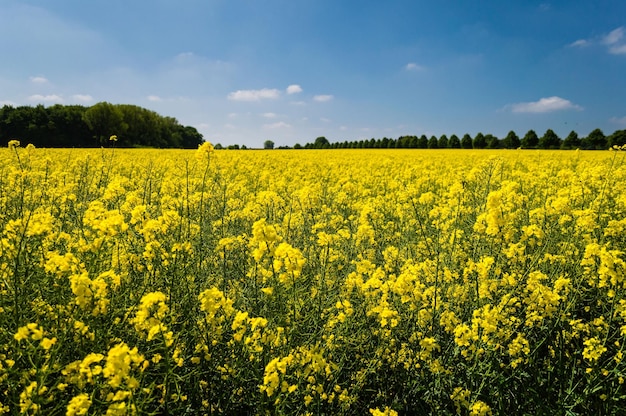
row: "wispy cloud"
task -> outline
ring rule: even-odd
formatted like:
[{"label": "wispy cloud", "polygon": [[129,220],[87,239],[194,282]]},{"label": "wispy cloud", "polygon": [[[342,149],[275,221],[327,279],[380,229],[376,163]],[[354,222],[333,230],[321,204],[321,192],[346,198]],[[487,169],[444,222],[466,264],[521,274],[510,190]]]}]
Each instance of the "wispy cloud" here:
[{"label": "wispy cloud", "polygon": [[314,101],[321,102],[326,102],[330,101],[335,97],[332,95],[315,95],[313,98]]},{"label": "wispy cloud", "polygon": [[18,104],[12,101],[8,100],[0,100],[0,106],[17,106]]},{"label": "wispy cloud", "polygon": [[263,99],[277,99],[280,95],[280,90],[264,88],[259,90],[239,90],[232,92],[228,94],[228,99],[235,101],[249,101],[247,102],[259,101]]},{"label": "wispy cloud", "polygon": [[72,96],[73,100],[81,102],[88,102],[93,101],[93,97],[91,95],[85,94],[75,94]]},{"label": "wispy cloud", "polygon": [[34,76],[30,77],[30,79],[31,82],[37,84],[41,84],[48,83],[48,79],[44,77],[40,76]]},{"label": "wispy cloud", "polygon": [[626,32],[625,27],[621,26],[602,36],[589,39],[580,39],[568,45],[571,47],[587,47],[596,44],[607,46],[607,50],[610,54],[617,55],[626,54]]},{"label": "wispy cloud", "polygon": [[573,47],[583,47],[590,46],[591,44],[591,42],[585,39],[581,39],[577,40],[568,45],[568,46]]},{"label": "wispy cloud", "polygon": [[34,102],[43,103],[51,103],[55,102],[60,103],[64,101],[64,99],[60,96],[55,94],[49,95],[34,94],[28,97],[29,100]]},{"label": "wispy cloud", "polygon": [[265,112],[267,113],[263,113],[262,116],[266,118],[275,118],[278,116],[275,113],[271,112]]},{"label": "wispy cloud", "polygon": [[608,45],[609,49],[609,53],[614,54],[626,54],[626,42],[624,41],[625,33],[624,27],[620,27],[615,29],[608,34],[602,39],[602,43]]},{"label": "wispy cloud", "polygon": [[612,45],[619,42],[624,36],[624,28],[622,27],[618,27],[610,32],[602,38],[602,43],[610,45]]},{"label": "wispy cloud", "polygon": [[287,94],[294,94],[302,92],[303,90],[300,85],[294,84],[290,85],[289,85],[286,90]]},{"label": "wispy cloud", "polygon": [[583,110],[581,106],[577,105],[566,99],[556,96],[542,98],[537,101],[531,102],[521,102],[508,105],[504,108],[510,108],[513,113],[543,113],[566,110]]},{"label": "wispy cloud", "polygon": [[154,102],[158,102],[162,101],[162,98],[156,95],[150,95],[146,98],[150,101]]},{"label": "wispy cloud", "polygon": [[292,126],[291,125],[282,121],[278,122],[269,124],[264,124],[263,127],[267,129],[272,129],[289,128]]},{"label": "wispy cloud", "polygon": [[409,71],[420,71],[424,69],[424,67],[416,63],[412,62],[409,62],[405,67],[406,70]]}]

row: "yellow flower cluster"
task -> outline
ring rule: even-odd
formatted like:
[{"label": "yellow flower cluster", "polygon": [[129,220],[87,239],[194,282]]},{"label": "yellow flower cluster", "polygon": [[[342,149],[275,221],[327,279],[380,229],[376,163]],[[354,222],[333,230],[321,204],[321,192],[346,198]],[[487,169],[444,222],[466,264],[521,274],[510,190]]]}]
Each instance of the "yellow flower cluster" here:
[{"label": "yellow flower cluster", "polygon": [[81,150],[24,148],[12,140],[0,156],[0,414],[374,414],[453,414],[480,415],[525,413],[626,414],[623,386],[626,375],[626,168],[624,152],[393,150],[216,151],[208,141],[195,150],[103,149]]}]

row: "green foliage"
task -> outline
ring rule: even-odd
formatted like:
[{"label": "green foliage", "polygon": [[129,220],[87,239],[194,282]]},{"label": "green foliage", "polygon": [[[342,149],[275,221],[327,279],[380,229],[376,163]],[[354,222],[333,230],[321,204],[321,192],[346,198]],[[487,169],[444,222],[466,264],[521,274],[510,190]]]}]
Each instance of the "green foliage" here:
[{"label": "green foliage", "polygon": [[264,149],[266,149],[270,150],[274,148],[274,142],[270,140],[266,140],[264,143]]},{"label": "green foliage", "polygon": [[438,144],[438,148],[448,148],[449,146],[449,141],[446,135],[444,133],[438,140],[437,146]]},{"label": "green foliage", "polygon": [[117,136],[116,147],[197,148],[203,141],[202,135],[193,127],[180,125],[176,119],[171,117],[163,117],[152,111],[133,105],[100,102],[90,107],[76,105],[30,106],[21,106],[17,107],[7,106],[0,108],[0,143],[6,143],[14,137],[39,147],[107,147],[111,145],[109,138],[113,135]]},{"label": "green foliage", "polygon": [[575,131],[571,131],[561,144],[561,148],[564,149],[575,149],[580,147],[581,145],[581,141],[578,135]]},{"label": "green foliage", "polygon": [[472,142],[472,144],[474,149],[483,149],[487,146],[487,142],[485,137],[480,131],[474,138]]},{"label": "green foliage", "polygon": [[521,141],[521,147],[528,149],[533,149],[537,147],[539,142],[539,139],[535,131],[531,129],[526,134]]},{"label": "green foliage", "polygon": [[461,142],[457,135],[453,134],[450,138],[448,143],[450,148],[461,148]]},{"label": "green foliage", "polygon": [[597,149],[603,149],[607,147],[607,140],[602,130],[598,128],[590,132],[588,136],[582,140],[581,145],[584,149],[588,149],[592,150]]},{"label": "green foliage", "polygon": [[552,129],[548,129],[545,133],[539,140],[538,147],[544,149],[559,149],[561,146],[561,140]]},{"label": "green foliage", "polygon": [[521,141],[515,132],[511,130],[507,135],[502,141],[502,147],[509,149],[516,149],[520,147],[521,145]]},{"label": "green foliage", "polygon": [[469,134],[465,134],[461,140],[461,147],[464,149],[472,149],[473,141],[470,135]]}]

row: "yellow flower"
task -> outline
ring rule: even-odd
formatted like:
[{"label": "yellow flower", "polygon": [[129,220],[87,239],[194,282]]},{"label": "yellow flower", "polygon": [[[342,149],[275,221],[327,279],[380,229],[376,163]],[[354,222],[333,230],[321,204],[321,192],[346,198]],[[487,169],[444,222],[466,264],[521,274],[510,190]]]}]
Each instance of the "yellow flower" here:
[{"label": "yellow flower", "polygon": [[89,409],[92,403],[90,399],[88,394],[82,393],[71,399],[67,406],[66,416],[74,416],[85,415]]},{"label": "yellow flower", "polygon": [[607,349],[604,345],[601,340],[596,337],[594,337],[584,341],[583,343],[585,347],[582,354],[584,358],[590,361],[597,361],[603,353],[607,351]]},{"label": "yellow flower", "polygon": [[114,142],[118,140],[118,139],[117,135],[111,135],[109,139],[110,141],[114,141]]},{"label": "yellow flower", "polygon": [[51,339],[46,337],[41,341],[41,345],[45,350],[49,350],[57,341],[57,338],[55,337]]}]

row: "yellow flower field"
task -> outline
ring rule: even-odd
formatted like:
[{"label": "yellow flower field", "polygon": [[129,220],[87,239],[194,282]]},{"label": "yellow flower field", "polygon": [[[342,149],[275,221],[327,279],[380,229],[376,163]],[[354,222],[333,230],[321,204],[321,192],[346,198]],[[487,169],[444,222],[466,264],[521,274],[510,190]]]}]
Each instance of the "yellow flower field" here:
[{"label": "yellow flower field", "polygon": [[208,143],[196,150],[38,149],[13,143],[0,151],[0,414],[311,414],[384,415],[401,414],[626,414],[624,346],[626,342],[626,153],[618,151],[323,150],[215,151]]}]

